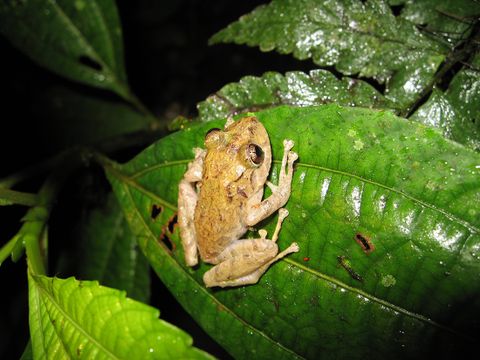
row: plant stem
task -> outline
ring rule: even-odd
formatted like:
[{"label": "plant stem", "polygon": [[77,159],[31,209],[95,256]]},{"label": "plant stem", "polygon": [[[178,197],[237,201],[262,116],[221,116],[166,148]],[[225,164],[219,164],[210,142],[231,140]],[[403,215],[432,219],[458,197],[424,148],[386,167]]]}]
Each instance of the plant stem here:
[{"label": "plant stem", "polygon": [[40,189],[37,196],[38,201],[37,205],[30,209],[24,217],[25,222],[20,230],[17,234],[18,238],[12,251],[12,256],[14,261],[20,256],[24,245],[30,269],[33,274],[46,274],[46,249],[41,246],[47,243],[47,227],[53,205],[61,188],[71,172],[79,167],[79,163],[83,160],[84,151],[66,153],[62,159],[64,162],[58,166],[46,180]]},{"label": "plant stem", "polygon": [[37,198],[36,194],[27,193],[23,192],[16,191],[3,188],[0,187],[0,205],[12,205],[17,204],[15,205],[33,206],[37,204]]},{"label": "plant stem", "polygon": [[15,236],[6,243],[6,244],[0,248],[0,266],[7,257],[11,254],[16,243],[18,239],[18,236]]}]

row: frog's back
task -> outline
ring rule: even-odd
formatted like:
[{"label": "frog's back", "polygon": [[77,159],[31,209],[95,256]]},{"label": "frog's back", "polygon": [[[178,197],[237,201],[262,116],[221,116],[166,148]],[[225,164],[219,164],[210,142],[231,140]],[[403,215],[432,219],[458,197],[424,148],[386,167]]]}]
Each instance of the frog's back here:
[{"label": "frog's back", "polygon": [[214,181],[203,181],[194,217],[196,234],[200,255],[203,260],[208,262],[213,260],[226,247],[231,243],[241,237],[246,232],[247,227],[243,224],[241,210],[242,206],[237,199],[229,197],[228,190],[218,182]]}]

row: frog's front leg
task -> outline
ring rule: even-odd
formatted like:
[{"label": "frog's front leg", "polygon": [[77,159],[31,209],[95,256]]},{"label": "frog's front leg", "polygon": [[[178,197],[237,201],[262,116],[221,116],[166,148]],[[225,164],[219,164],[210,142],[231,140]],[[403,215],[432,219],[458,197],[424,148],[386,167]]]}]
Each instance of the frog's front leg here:
[{"label": "frog's front leg", "polygon": [[269,182],[266,183],[272,191],[272,194],[266,199],[258,203],[258,199],[252,198],[254,202],[248,204],[244,218],[244,220],[247,226],[253,226],[273,213],[278,209],[286,204],[290,196],[291,190],[291,185],[293,173],[293,163],[298,159],[298,155],[294,152],[290,151],[294,146],[294,142],[291,140],[283,140],[284,152],[279,177],[279,181],[277,187]]},{"label": "frog's front leg", "polygon": [[186,264],[189,266],[193,266],[198,263],[197,250],[197,243],[194,222],[194,215],[198,197],[196,189],[196,183],[202,179],[203,168],[203,164],[206,153],[206,151],[198,148],[194,149],[195,155],[195,159],[188,164],[188,168],[179,184],[178,203],[178,219],[180,230],[180,234],[184,251]]},{"label": "frog's front leg", "polygon": [[259,230],[260,239],[250,239],[238,240],[224,250],[214,261],[218,264],[205,273],[203,278],[204,282],[207,287],[219,286],[220,287],[238,286],[258,283],[259,279],[265,272],[271,264],[292,252],[296,252],[300,249],[297,244],[293,243],[286,249],[278,254],[278,247],[276,243],[282,222],[288,214],[287,209],[279,209],[279,216],[276,228],[271,240],[266,239],[267,232],[264,230]]}]

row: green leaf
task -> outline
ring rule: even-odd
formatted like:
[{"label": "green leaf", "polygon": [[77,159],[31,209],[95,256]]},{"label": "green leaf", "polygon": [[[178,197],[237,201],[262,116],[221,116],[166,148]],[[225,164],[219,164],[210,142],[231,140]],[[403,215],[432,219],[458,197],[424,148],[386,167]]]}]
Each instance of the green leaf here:
[{"label": "green leaf", "polygon": [[[396,117],[388,112],[328,105],[320,107],[293,108],[284,106],[256,113],[269,133],[275,159],[270,180],[277,181],[283,138],[293,139],[299,156],[288,204],[290,214],[280,232],[279,247],[284,250],[293,240],[299,243],[301,251],[273,265],[256,285],[229,289],[206,289],[201,277],[210,266],[203,264],[194,269],[186,267],[174,220],[177,198],[177,185],[193,156],[191,148],[201,146],[207,129],[223,126],[224,121],[209,122],[163,138],[124,165],[107,165],[106,171],[132,229],[155,271],[185,308],[207,332],[236,358],[317,358],[321,356],[335,358],[399,358],[418,357],[437,352],[457,355],[472,347],[479,335],[475,323],[480,311],[478,274],[480,269],[480,249],[478,205],[480,198],[480,155],[446,139],[434,129]],[[153,220],[151,216],[152,206],[160,206],[164,210]],[[273,217],[260,225],[271,231],[275,221]],[[368,254],[362,249],[362,235],[365,243],[375,249]]]},{"label": "green leaf", "polygon": [[142,252],[138,249],[136,240],[129,228],[121,208],[113,194],[109,193],[104,206],[91,210],[83,215],[78,226],[79,234],[75,241],[81,245],[80,255],[80,268],[77,275],[83,279],[95,279],[104,285],[126,291],[129,297],[144,302],[148,302],[150,293],[149,265]]},{"label": "green leaf", "polygon": [[400,17],[425,28],[424,31],[442,38],[447,42],[455,42],[465,37],[471,31],[473,22],[480,12],[480,3],[470,0],[444,0],[440,1],[436,0],[401,0],[399,1],[389,1],[398,5],[403,5],[401,12]]},{"label": "green leaf", "polygon": [[159,312],[153,308],[125,297],[125,293],[120,291],[101,286],[92,281],[78,281],[73,278],[63,279],[32,275],[29,273],[30,330],[34,359],[53,358],[65,359],[74,358],[117,359],[166,359],[175,358],[203,359],[212,357],[191,346],[192,340],[187,334],[168,323],[159,319]]},{"label": "green leaf", "polygon": [[92,1],[80,0],[46,0],[36,0],[22,1],[10,0],[1,2],[0,7],[0,31],[13,44],[39,64],[56,73],[69,79],[100,88],[112,90],[125,99],[133,101],[126,80],[123,55],[122,33],[116,5],[113,0]]},{"label": "green leaf", "polygon": [[455,75],[445,93],[438,89],[434,89],[428,101],[417,110],[410,119],[432,126],[439,128],[446,137],[459,142],[475,150],[480,150],[480,74],[478,70],[480,66],[480,55],[477,55],[474,61],[466,66]]},{"label": "green leaf", "polygon": [[283,54],[290,54],[299,59],[312,59],[315,64],[322,66],[334,66],[339,71],[347,75],[357,74],[362,77],[371,77],[386,85],[386,97],[397,103],[399,107],[406,107],[420,95],[423,88],[428,85],[448,52],[448,47],[439,42],[420,33],[414,24],[401,18],[396,18],[384,1],[373,1],[343,0],[326,2],[318,0],[291,1],[287,0],[274,0],[268,5],[259,7],[230,25],[213,36],[209,43],[228,43],[245,44],[249,46],[258,46],[263,51],[275,50]]},{"label": "green leaf", "polygon": [[143,113],[137,111],[125,102],[91,95],[85,92],[74,91],[70,88],[62,86],[56,86],[45,90],[38,98],[38,102],[34,103],[38,112],[45,117],[45,134],[49,134],[49,139],[59,148],[65,148],[74,145],[97,145],[103,141],[125,134],[147,129],[156,120]]},{"label": "green leaf", "polygon": [[370,85],[364,81],[348,78],[338,79],[327,70],[312,70],[308,74],[298,71],[287,72],[285,76],[275,72],[268,72],[260,77],[248,76],[243,77],[238,83],[232,83],[228,84],[204,101],[198,104],[199,118],[203,122],[212,119],[225,118],[230,114],[251,111],[281,105],[288,105],[305,106],[320,105],[333,102],[339,105],[345,105],[378,108],[392,108],[396,106]]}]

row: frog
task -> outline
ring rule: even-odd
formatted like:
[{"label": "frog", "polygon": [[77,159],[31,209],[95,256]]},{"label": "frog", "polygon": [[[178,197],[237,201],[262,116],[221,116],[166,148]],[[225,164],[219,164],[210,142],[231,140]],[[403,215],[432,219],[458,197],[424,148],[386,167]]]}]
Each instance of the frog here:
[{"label": "frog", "polygon": [[[178,221],[181,241],[187,266],[192,267],[198,265],[198,255],[204,262],[215,265],[203,274],[203,281],[206,287],[231,287],[255,284],[273,263],[292,253],[300,251],[296,241],[279,253],[277,242],[282,223],[288,215],[288,210],[284,207],[290,197],[294,163],[298,158],[297,153],[293,152],[294,141],[285,139],[283,143],[283,153],[277,186],[268,180],[272,159],[272,154],[269,136],[263,124],[254,116],[245,116],[236,121],[228,117],[223,129],[214,128],[208,131],[204,140],[205,149],[194,148],[194,159],[189,164],[178,186]],[[278,211],[278,219],[271,239],[267,239],[267,231],[263,229],[258,230],[259,238],[241,238],[245,233],[261,221]],[[264,199],[265,184],[271,189],[271,195]]]}]

